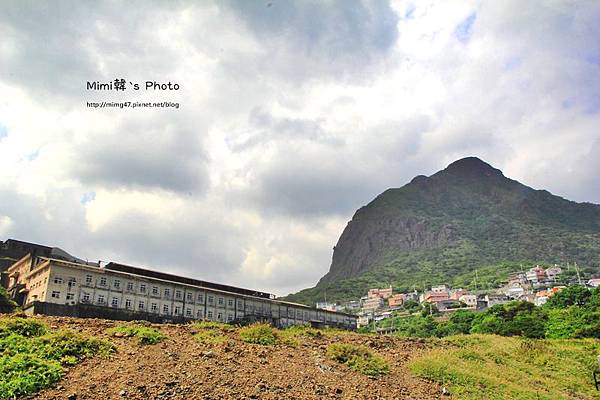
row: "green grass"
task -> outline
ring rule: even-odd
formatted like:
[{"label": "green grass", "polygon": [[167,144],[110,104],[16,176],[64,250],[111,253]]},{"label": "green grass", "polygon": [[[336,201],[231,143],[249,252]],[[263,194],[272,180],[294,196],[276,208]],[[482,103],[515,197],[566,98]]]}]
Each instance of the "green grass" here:
[{"label": "green grass", "polygon": [[600,354],[600,340],[592,339],[544,340],[488,335],[471,335],[467,336],[455,336],[435,341],[437,346],[426,354],[412,361],[408,366],[417,375],[448,387],[454,398],[463,399],[517,400],[588,399],[599,398],[592,381],[592,370],[596,363],[596,356]]},{"label": "green grass", "polygon": [[192,324],[194,339],[200,343],[206,345],[219,345],[228,342],[228,337],[224,334],[227,332],[232,332],[236,330],[236,326],[228,324],[209,321],[197,321]]},{"label": "green grass", "polygon": [[267,324],[257,323],[244,327],[240,328],[239,333],[240,339],[245,342],[250,343],[264,345],[273,345],[277,343],[278,339],[277,334],[274,328]]},{"label": "green grass", "polygon": [[109,329],[108,333],[112,335],[117,336],[120,334],[124,335],[128,337],[137,337],[139,345],[150,345],[158,343],[162,341],[166,336],[156,329],[151,327],[135,324],[121,326]]},{"label": "green grass", "polygon": [[192,327],[199,329],[215,329],[220,330],[226,332],[231,332],[236,330],[236,326],[224,323],[215,322],[209,321],[197,321],[192,324]]},{"label": "green grass", "polygon": [[47,333],[47,329],[44,324],[34,319],[18,318],[4,318],[0,320],[0,338],[4,337],[11,334],[16,334],[20,336],[30,337],[43,335]]},{"label": "green grass", "polygon": [[73,365],[85,358],[97,355],[107,356],[114,350],[113,346],[108,342],[84,336],[68,331],[49,332],[45,325],[33,319],[15,318],[2,318],[0,322],[0,373],[0,399],[9,399],[34,393],[51,385],[60,379],[64,373],[63,366]]},{"label": "green grass", "polygon": [[206,345],[219,345],[227,342],[228,340],[227,336],[224,335],[221,331],[213,329],[209,329],[200,331],[193,335],[194,339],[200,343]]},{"label": "green grass", "polygon": [[389,373],[389,365],[383,358],[375,354],[366,347],[349,344],[339,343],[335,343],[327,346],[327,356],[332,359],[338,362],[346,365],[353,370],[370,376],[375,376]]}]

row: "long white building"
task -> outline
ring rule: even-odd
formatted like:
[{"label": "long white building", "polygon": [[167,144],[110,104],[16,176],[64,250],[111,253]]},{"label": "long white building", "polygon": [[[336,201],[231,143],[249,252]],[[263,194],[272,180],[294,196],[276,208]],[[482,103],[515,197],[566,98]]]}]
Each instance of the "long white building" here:
[{"label": "long white building", "polygon": [[280,327],[299,325],[328,326],[349,329],[356,329],[356,317],[352,315],[313,308],[304,305],[277,300],[272,294],[178,276],[115,263],[110,263],[103,267],[43,257],[34,257],[27,255],[8,269],[9,280],[8,289],[22,304],[26,312],[97,317],[113,316],[117,319],[129,318],[174,321],[198,319],[222,322],[233,322],[263,320]]}]

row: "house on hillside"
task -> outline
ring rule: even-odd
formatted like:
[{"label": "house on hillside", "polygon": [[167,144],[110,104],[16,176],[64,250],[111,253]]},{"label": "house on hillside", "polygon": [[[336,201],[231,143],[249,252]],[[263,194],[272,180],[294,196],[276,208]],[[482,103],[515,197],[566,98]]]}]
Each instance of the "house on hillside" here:
[{"label": "house on hillside", "polygon": [[587,286],[594,288],[600,287],[600,278],[593,278],[589,280],[588,279]]},{"label": "house on hillside", "polygon": [[465,303],[468,308],[476,309],[477,307],[477,296],[472,294],[464,294],[460,296],[458,300],[463,303]]},{"label": "house on hillside", "polygon": [[365,311],[374,311],[384,307],[384,299],[380,297],[372,297],[374,298],[369,298],[363,302],[362,309]]},{"label": "house on hillside", "polygon": [[487,304],[488,308],[498,304],[505,304],[509,302],[510,302],[510,300],[506,295],[500,294],[487,294],[489,295],[485,295],[485,301]]},{"label": "house on hillside", "polygon": [[527,280],[533,284],[536,285],[544,281],[546,277],[546,274],[544,268],[540,266],[536,266],[536,267],[530,269],[526,274]]},{"label": "house on hillside", "polygon": [[399,307],[403,304],[404,300],[404,295],[402,294],[397,294],[388,298],[388,304],[390,308],[394,308]]},{"label": "house on hillside", "polygon": [[422,295],[422,298],[421,303],[438,303],[450,300],[449,295],[447,292],[436,292],[430,291],[432,292],[427,292]]},{"label": "house on hillside", "polygon": [[431,288],[431,292],[438,293],[448,293],[448,287],[447,289],[446,285],[439,285]]},{"label": "house on hillside", "polygon": [[378,297],[384,299],[386,299],[393,295],[393,290],[391,286],[388,288],[380,289],[374,288],[376,289],[370,289],[368,292],[367,296],[369,299],[372,298]]},{"label": "house on hillside", "polygon": [[546,277],[548,280],[555,281],[558,276],[562,273],[562,269],[559,267],[555,265],[554,267],[551,267],[545,270]]}]

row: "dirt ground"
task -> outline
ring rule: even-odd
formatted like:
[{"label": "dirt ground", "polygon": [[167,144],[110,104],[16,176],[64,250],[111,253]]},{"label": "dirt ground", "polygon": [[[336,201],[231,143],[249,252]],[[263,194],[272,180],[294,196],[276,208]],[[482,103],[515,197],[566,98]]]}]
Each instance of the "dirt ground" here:
[{"label": "dirt ground", "polygon": [[[444,398],[441,387],[414,377],[406,368],[405,362],[426,349],[426,344],[421,340],[400,339],[383,336],[374,337],[351,334],[300,339],[300,346],[294,347],[281,345],[267,346],[248,344],[240,341],[236,332],[227,333],[230,339],[225,345],[201,345],[193,337],[194,327],[187,325],[152,325],[168,336],[164,341],[156,345],[138,346],[136,338],[111,337],[106,333],[106,329],[125,324],[118,321],[39,316],[51,329],[68,329],[110,340],[117,348],[116,353],[107,359],[97,357],[88,359],[69,369],[64,378],[53,387],[27,398],[34,399],[293,399],[432,399]],[[367,346],[388,360],[391,366],[389,375],[374,378],[365,376],[326,358],[326,345],[339,341]]]}]

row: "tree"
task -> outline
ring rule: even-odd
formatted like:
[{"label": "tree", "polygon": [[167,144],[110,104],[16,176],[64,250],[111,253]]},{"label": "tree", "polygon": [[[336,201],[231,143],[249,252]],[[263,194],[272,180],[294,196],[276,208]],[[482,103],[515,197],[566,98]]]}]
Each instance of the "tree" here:
[{"label": "tree", "polygon": [[551,296],[545,305],[546,308],[564,308],[575,305],[581,307],[586,306],[592,297],[592,292],[587,288],[580,286],[570,286]]},{"label": "tree", "polygon": [[0,312],[12,312],[17,305],[10,297],[5,288],[0,286]]}]

